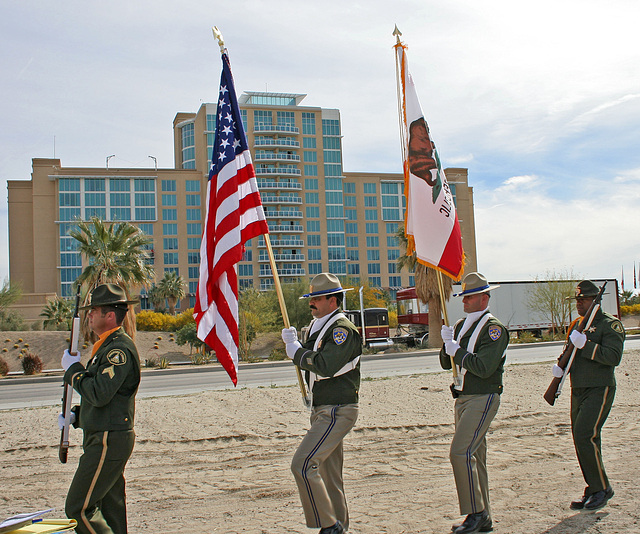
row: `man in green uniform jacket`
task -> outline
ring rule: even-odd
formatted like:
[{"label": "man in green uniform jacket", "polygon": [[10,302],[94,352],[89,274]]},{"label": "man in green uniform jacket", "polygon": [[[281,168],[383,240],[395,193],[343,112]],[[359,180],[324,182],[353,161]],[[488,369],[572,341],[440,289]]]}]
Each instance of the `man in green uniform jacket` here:
[{"label": "man in green uniform jacket", "polygon": [[124,469],[133,449],[135,437],[134,426],[135,397],[140,380],[140,366],[138,353],[133,340],[126,334],[121,326],[130,304],[138,301],[127,301],[124,291],[115,284],[104,284],[95,288],[91,296],[90,304],[80,309],[88,309],[89,327],[100,337],[93,347],[93,354],[86,368],[80,362],[80,353],[73,357],[66,350],[62,359],[62,365],[65,370],[64,381],[81,394],[81,404],[72,408],[72,424],[83,429],[83,453],[68,493],[65,506],[67,516],[77,521],[76,531],[80,534],[127,534]]},{"label": "man in green uniform jacket", "polygon": [[509,337],[507,329],[489,311],[490,291],[500,286],[490,286],[484,276],[478,273],[469,273],[463,280],[461,293],[454,295],[463,297],[464,310],[467,316],[456,323],[453,327],[443,326],[441,331],[444,345],[440,353],[441,366],[445,369],[452,369],[452,362],[456,365],[458,380],[452,387],[455,403],[455,431],[450,450],[450,459],[454,474],[461,514],[467,516],[462,523],[453,525],[452,531],[456,534],[470,534],[492,530],[492,523],[486,462],[486,434],[498,410],[503,389],[502,378]]},{"label": "man in green uniform jacket", "polygon": [[[612,407],[616,391],[615,368],[621,361],[625,337],[625,332],[621,322],[613,316],[598,309],[589,328],[581,332],[575,329],[581,317],[585,316],[600,289],[592,282],[585,279],[578,284],[575,295],[577,311],[580,316],[570,327],[569,338],[577,350],[569,372],[571,380],[571,414],[572,434],[578,460],[586,486],[582,497],[570,503],[570,508],[576,510],[597,510],[603,507],[614,494],[603,465],[601,450],[601,431]],[[554,365],[553,373],[562,377],[562,369]]]},{"label": "man in green uniform jacket", "polygon": [[339,310],[344,291],[337,277],[328,273],[320,273],[311,282],[311,292],[300,298],[309,298],[309,303],[314,319],[310,326],[308,339],[302,344],[298,341],[295,327],[282,330],[282,338],[286,345],[286,352],[296,365],[305,370],[312,400],[311,427],[293,457],[291,468],[298,487],[308,528],[320,528],[320,534],[341,534],[347,530],[349,525],[348,509],[344,493],[342,468],[343,460],[343,440],[357,421],[360,383],[360,356],[362,352],[362,339],[357,329]]}]

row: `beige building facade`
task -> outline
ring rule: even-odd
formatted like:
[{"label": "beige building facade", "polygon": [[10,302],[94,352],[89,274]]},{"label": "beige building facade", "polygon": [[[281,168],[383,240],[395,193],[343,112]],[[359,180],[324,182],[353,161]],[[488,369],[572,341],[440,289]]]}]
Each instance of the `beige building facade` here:
[{"label": "beige building facade", "polygon": [[[402,251],[395,234],[404,221],[404,181],[401,173],[344,172],[342,165],[342,137],[339,110],[301,106],[305,94],[245,93],[238,98],[282,284],[308,278],[325,271],[389,291],[393,297],[397,289],[414,285],[412,273],[398,272],[397,261]],[[77,219],[88,220],[95,215],[106,221],[126,221],[136,225],[153,238],[152,260],[159,281],[166,271],[175,271],[187,281],[187,296],[179,306],[183,309],[193,306],[199,273],[199,249],[206,204],[205,195],[216,124],[216,104],[203,104],[196,113],[177,113],[173,122],[175,169],[64,168],[59,159],[34,159],[31,180],[8,181],[10,281],[21,283],[24,294],[52,295],[73,296],[71,285],[83,268],[74,240],[67,235]],[[457,206],[467,263],[466,271],[476,270],[476,248],[472,189],[468,184],[467,168],[445,169]],[[263,237],[248,242],[245,257],[238,267],[241,288],[272,289],[273,278]],[[142,305],[148,307],[143,290]]]}]

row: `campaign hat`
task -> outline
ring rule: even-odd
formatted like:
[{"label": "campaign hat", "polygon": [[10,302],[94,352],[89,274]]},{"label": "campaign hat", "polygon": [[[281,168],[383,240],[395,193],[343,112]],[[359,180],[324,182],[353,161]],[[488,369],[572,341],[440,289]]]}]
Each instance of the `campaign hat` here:
[{"label": "campaign hat", "polygon": [[589,298],[596,297],[599,292],[599,288],[592,281],[588,280],[580,281],[576,287],[574,296],[568,298]]},{"label": "campaign hat", "polygon": [[487,281],[486,277],[477,272],[472,272],[465,276],[462,282],[462,292],[453,295],[454,297],[463,296],[488,292],[501,286],[498,285],[490,285]]},{"label": "campaign hat", "polygon": [[139,300],[127,300],[125,291],[116,284],[108,283],[97,286],[91,293],[90,300],[88,304],[79,308],[84,310],[89,308],[106,306],[127,309],[130,304],[137,304]]},{"label": "campaign hat", "polygon": [[343,289],[337,276],[330,273],[320,273],[311,280],[309,293],[302,295],[300,299],[318,296],[327,296],[351,290],[352,288]]}]

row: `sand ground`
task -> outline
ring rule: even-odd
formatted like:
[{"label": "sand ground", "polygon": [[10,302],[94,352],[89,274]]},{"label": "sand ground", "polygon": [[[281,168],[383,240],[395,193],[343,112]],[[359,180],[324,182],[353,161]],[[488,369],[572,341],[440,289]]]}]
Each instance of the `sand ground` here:
[{"label": "sand ground", "polygon": [[[296,488],[288,465],[308,425],[308,414],[295,387],[230,390],[172,397],[140,399],[137,403],[137,444],[126,471],[130,533],[295,533],[318,532],[305,527]],[[569,389],[552,408],[541,398],[550,381],[550,364],[507,366],[501,407],[488,437],[488,459],[495,533],[558,534],[640,532],[640,439],[639,351],[627,351],[617,372],[618,394],[603,434],[604,461],[616,493],[609,505],[597,513],[577,513],[567,509],[570,500],[581,495],[584,485],[575,457],[569,426]],[[345,443],[345,487],[351,509],[351,533],[447,533],[459,516],[448,451],[453,431],[452,400],[448,389],[450,375],[437,374],[362,381],[360,418]],[[59,406],[0,411],[0,517],[53,507],[62,515],[65,496],[81,452],[81,431],[73,431],[68,464],[61,464],[56,456],[59,433],[56,423]]]}]

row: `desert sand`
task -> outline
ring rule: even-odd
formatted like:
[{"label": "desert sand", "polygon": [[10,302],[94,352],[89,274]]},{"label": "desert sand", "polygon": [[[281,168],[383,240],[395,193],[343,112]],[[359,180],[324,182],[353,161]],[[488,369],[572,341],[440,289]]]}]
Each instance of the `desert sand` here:
[{"label": "desert sand", "polygon": [[[137,444],[126,471],[130,533],[297,533],[318,532],[306,527],[289,465],[292,455],[308,426],[308,414],[295,387],[230,390],[172,397],[140,399],[137,403]],[[569,388],[552,408],[541,397],[551,378],[549,364],[507,366],[501,407],[488,437],[488,459],[495,533],[560,534],[640,532],[640,438],[639,351],[626,351],[617,373],[619,392],[603,433],[604,460],[616,494],[606,507],[596,513],[579,513],[567,509],[570,500],[581,495],[584,485],[575,457],[569,425]],[[448,453],[453,430],[452,399],[449,390],[450,374],[444,373],[362,381],[360,418],[345,443],[345,481],[353,533],[446,533],[460,517]],[[61,464],[57,456],[58,430],[56,422],[59,406],[0,411],[0,517],[52,507],[63,517],[64,500],[81,452],[81,431],[73,429],[68,464]]]}]

